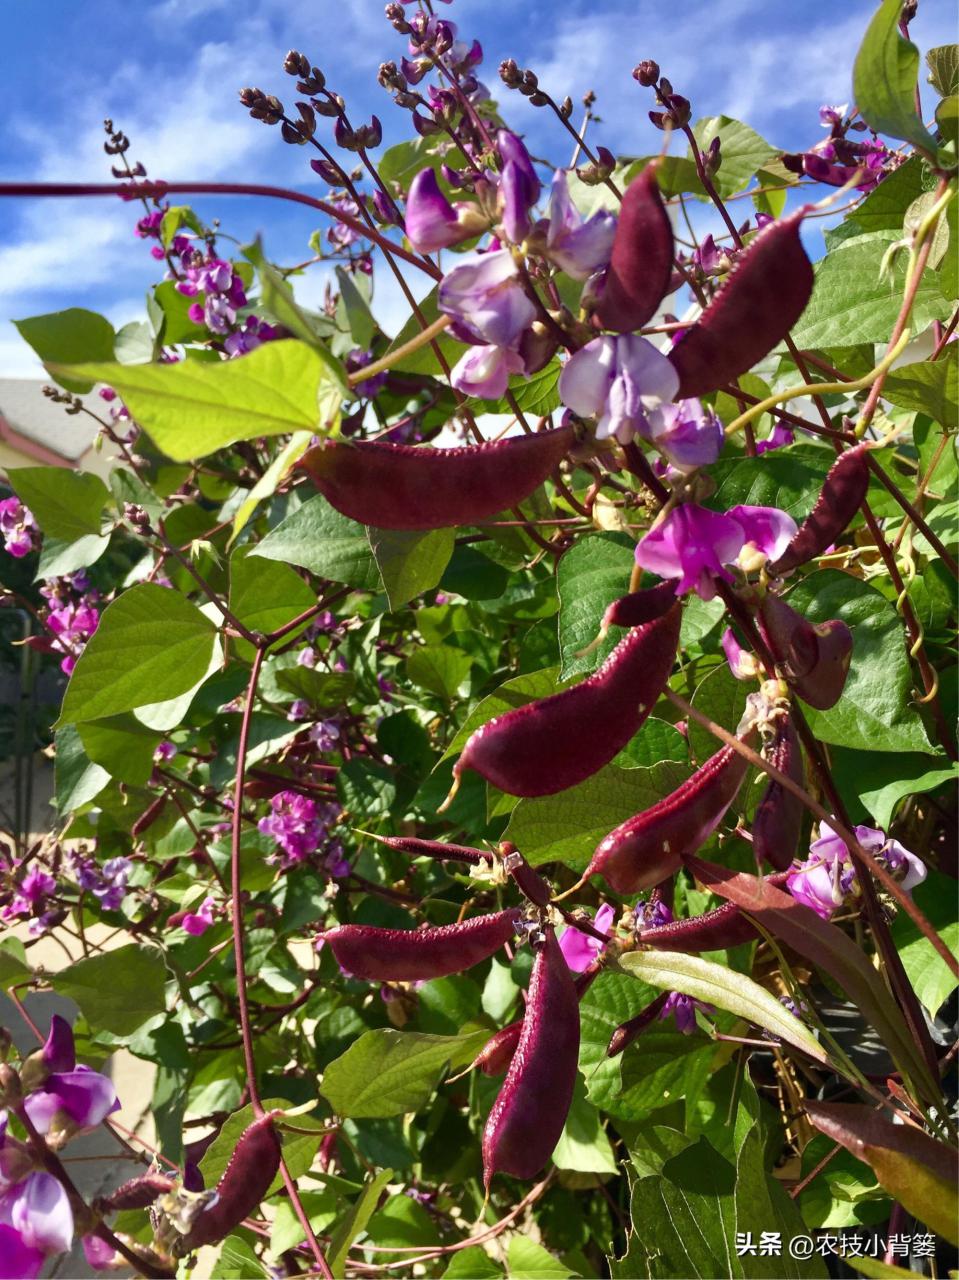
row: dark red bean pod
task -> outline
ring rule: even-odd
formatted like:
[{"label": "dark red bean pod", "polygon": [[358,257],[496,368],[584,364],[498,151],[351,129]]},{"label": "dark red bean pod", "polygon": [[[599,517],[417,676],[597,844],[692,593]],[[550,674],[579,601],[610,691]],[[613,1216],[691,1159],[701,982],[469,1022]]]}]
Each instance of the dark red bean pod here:
[{"label": "dark red bean pod", "polygon": [[491,852],[470,847],[411,837],[386,837],[364,832],[362,833],[390,848],[413,857],[423,856],[443,861],[453,861],[477,865],[482,862],[492,863],[494,856]]},{"label": "dark red bean pod", "polygon": [[147,1174],[128,1180],[109,1195],[97,1200],[97,1208],[102,1212],[110,1212],[146,1208],[158,1198],[172,1191],[176,1185],[173,1179],[159,1174]]},{"label": "dark red bean pod", "polygon": [[567,427],[461,448],[439,449],[365,441],[353,442],[327,441],[308,450],[297,463],[337,511],[361,523],[387,529],[422,530],[468,525],[487,519],[524,501],[550,476],[575,443],[573,427]]},{"label": "dark red bean pod", "polygon": [[546,930],[545,940],[535,955],[521,1032],[507,1075],[487,1120],[482,1143],[485,1184],[488,1188],[495,1173],[506,1173],[525,1180],[536,1176],[548,1161],[560,1137],[571,1105],[577,1072],[580,1031],[579,1005],[576,986],[551,927]]},{"label": "dark red bean pod", "polygon": [[186,1240],[190,1249],[218,1242],[258,1208],[278,1171],[281,1155],[281,1144],[274,1123],[275,1112],[266,1114],[255,1121],[240,1136],[216,1188],[216,1199],[195,1218]]},{"label": "dark red bean pod", "polygon": [[724,746],[710,758],[679,788],[646,810],[625,822],[608,834],[598,846],[588,868],[588,874],[600,873],[617,893],[630,894],[655,884],[680,867],[682,858],[697,851],[719,824],[735,797],[746,773],[748,762],[730,746]]},{"label": "dark red bean pod", "polygon": [[843,532],[856,514],[865,498],[869,482],[868,445],[861,444],[841,454],[828,473],[814,507],[780,557],[768,565],[768,572],[773,575],[780,575],[804,564],[825,552]]},{"label": "dark red bean pod", "polygon": [[477,1069],[487,1076],[496,1076],[504,1073],[512,1060],[519,1042],[524,1020],[519,1019],[500,1030],[487,1041],[471,1065],[471,1069]]},{"label": "dark red bean pod", "polygon": [[818,645],[818,658],[812,669],[801,678],[794,681],[794,687],[801,698],[811,706],[819,710],[828,710],[840,699],[845,686],[853,650],[853,636],[849,627],[841,620],[835,619],[814,626]]},{"label": "dark red bean pod", "polygon": [[674,240],[670,219],[662,199],[656,177],[658,163],[654,161],[647,165],[628,187],[622,202],[609,265],[593,321],[600,327],[623,333],[632,332],[648,322],[656,312],[664,296],[668,293],[673,266]]},{"label": "dark red bean pod", "polygon": [[644,723],[670,675],[678,645],[681,611],[677,603],[661,619],[630,630],[595,674],[568,690],[533,702],[492,719],[472,734],[453,770],[455,780],[471,768],[507,794],[528,797],[553,794],[578,784],[602,768],[626,745]]},{"label": "dark red bean pod", "polygon": [[611,1058],[619,1055],[653,1022],[658,1019],[670,993],[665,991],[658,996],[638,1014],[616,1028],[611,1037],[606,1051],[607,1057]]},{"label": "dark red bean pod", "polygon": [[150,804],[147,808],[137,819],[131,827],[131,834],[134,838],[138,838],[156,822],[162,814],[167,802],[167,795],[161,795]]},{"label": "dark red bean pod", "polygon": [[634,627],[654,621],[668,612],[676,600],[675,582],[665,581],[653,587],[631,593],[613,602],[605,611],[601,626],[603,633],[613,626],[622,627]]},{"label": "dark red bean pod", "polygon": [[463,971],[487,959],[514,936],[521,913],[514,909],[477,917],[457,924],[412,930],[401,930],[350,924],[337,926],[319,935],[331,948],[340,966],[354,977],[372,981],[407,981],[428,980]]},{"label": "dark red bean pod", "polygon": [[[765,862],[781,872],[789,867],[796,853],[801,831],[804,807],[799,799],[774,779],[770,779],[754,815],[752,830],[754,852],[758,867]],[[804,772],[802,748],[791,718],[791,714],[779,720],[773,741],[763,753],[767,761],[799,785],[804,785]]]},{"label": "dark red bean pod", "polygon": [[525,861],[514,845],[508,842],[502,842],[498,848],[503,859],[504,867],[524,896],[535,905],[542,908],[548,905],[552,897],[552,888],[538,872]]},{"label": "dark red bean pod", "polygon": [[768,593],[760,603],[757,618],[761,633],[774,660],[788,678],[793,679],[804,676],[813,669],[819,657],[819,645],[814,626],[781,598]]},{"label": "dark red bean pod", "polygon": [[804,210],[770,224],[760,232],[737,260],[728,279],[694,325],[676,342],[669,356],[681,379],[677,398],[697,397],[721,387],[748,371],[786,336],[806,307],[813,289],[813,268],[801,244],[800,231]]},{"label": "dark red bean pod", "polygon": [[[705,951],[719,950],[739,945],[758,937],[758,931],[733,903],[727,903],[700,915],[672,921],[657,928],[646,929],[636,934],[636,941],[653,949],[683,952],[693,954]],[[785,882],[785,874],[766,877],[769,883],[779,885]]]}]

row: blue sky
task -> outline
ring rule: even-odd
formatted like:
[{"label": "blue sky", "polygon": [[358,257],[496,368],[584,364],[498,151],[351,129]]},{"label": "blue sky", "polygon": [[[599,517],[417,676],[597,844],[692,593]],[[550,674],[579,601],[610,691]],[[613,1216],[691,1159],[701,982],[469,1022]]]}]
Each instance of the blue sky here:
[{"label": "blue sky", "polygon": [[[405,43],[383,18],[383,0],[170,0],[6,0],[2,68],[6,117],[0,141],[0,180],[109,181],[109,161],[102,151],[102,120],[108,115],[133,138],[131,155],[145,162],[152,177],[267,182],[323,193],[304,149],[284,146],[277,131],[251,121],[236,103],[237,88],[252,83],[291,101],[293,84],[281,70],[286,49],[296,46],[322,67],[356,119],[380,114],[389,144],[406,136],[408,119],[376,84],[376,69],[384,58],[399,59]],[[457,0],[440,10],[459,24],[461,37],[478,36],[484,47],[483,75],[510,121],[540,154],[568,161],[568,141],[549,114],[498,88],[497,64],[508,55],[533,68],[556,98],[596,89],[602,124],[593,136],[623,154],[648,154],[659,149],[663,137],[647,122],[648,96],[629,76],[633,64],[654,56],[677,89],[691,99],[695,116],[725,113],[748,121],[775,145],[798,149],[819,138],[818,105],[849,100],[852,59],[875,4],[869,0],[578,0]],[[132,236],[133,209],[117,201],[5,201],[0,207],[0,376],[29,376],[42,373],[9,321],[71,305],[103,311],[116,326],[143,315],[143,294],[159,273],[144,244]],[[205,218],[220,217],[223,229],[245,241],[262,230],[270,256],[287,263],[307,257],[306,242],[316,223],[307,209],[241,198],[196,202]],[[912,35],[922,49],[956,39],[953,0],[922,0]],[[403,323],[397,296],[382,286],[376,308],[385,323]],[[297,286],[306,303],[318,301],[324,288],[322,267]]]}]

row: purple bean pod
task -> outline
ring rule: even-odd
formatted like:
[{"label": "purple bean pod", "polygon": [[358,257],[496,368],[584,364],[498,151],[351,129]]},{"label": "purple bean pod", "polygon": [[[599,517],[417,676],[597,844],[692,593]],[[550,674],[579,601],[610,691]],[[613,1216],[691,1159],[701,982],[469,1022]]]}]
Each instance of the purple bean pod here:
[{"label": "purple bean pod", "polygon": [[841,620],[835,619],[814,626],[818,644],[818,655],[816,664],[807,674],[794,682],[797,693],[808,704],[818,710],[828,710],[837,703],[843,692],[848,675],[853,649],[853,636],[849,627]]},{"label": "purple bean pod", "polygon": [[841,454],[828,473],[814,507],[780,557],[767,567],[770,575],[781,575],[804,564],[825,552],[843,532],[856,514],[865,498],[869,483],[868,444],[861,444]]},{"label": "purple bean pod", "polygon": [[605,634],[611,627],[634,627],[654,621],[666,614],[675,602],[675,581],[665,581],[652,587],[633,592],[616,600],[608,606],[604,614],[600,630]]},{"label": "purple bean pod", "polygon": [[218,1242],[257,1210],[278,1171],[281,1157],[281,1145],[274,1121],[277,1112],[271,1112],[254,1121],[239,1138],[216,1188],[216,1197],[195,1219],[186,1240],[187,1246],[191,1249]]},{"label": "purple bean pod", "polygon": [[719,824],[736,796],[747,770],[747,761],[730,746],[724,746],[710,758],[679,788],[649,808],[615,828],[598,844],[586,874],[600,873],[615,891],[622,894],[631,894],[657,883],[680,868],[683,857],[697,851]]},{"label": "purple bean pod", "polygon": [[401,930],[350,924],[337,926],[318,935],[330,946],[339,965],[352,976],[371,981],[407,981],[428,980],[461,972],[485,960],[513,938],[521,918],[521,912],[512,909],[450,925],[410,930]]},{"label": "purple bean pod", "polygon": [[482,1143],[485,1185],[488,1189],[495,1173],[506,1173],[522,1179],[534,1178],[546,1164],[561,1135],[572,1100],[577,1071],[580,1030],[579,1004],[575,983],[551,928],[545,929],[545,940],[536,952],[520,1036],[505,1079],[487,1120]]},{"label": "purple bean pod", "polygon": [[616,1028],[613,1032],[606,1051],[607,1057],[611,1058],[619,1055],[653,1022],[658,1019],[670,993],[665,991],[658,996],[639,1013]]},{"label": "purple bean pod", "polygon": [[698,397],[728,383],[747,372],[786,336],[808,304],[814,283],[813,268],[801,244],[800,228],[805,209],[790,216],[773,222],[760,232],[737,260],[728,279],[698,319],[675,344],[669,356],[680,377],[679,398]]},{"label": "purple bean pod", "polygon": [[[733,903],[724,903],[719,907],[699,915],[672,921],[659,927],[643,930],[635,935],[636,942],[654,949],[696,954],[705,951],[720,950],[740,945],[759,936],[755,927]],[[785,882],[785,874],[767,876],[768,882],[778,886]]]},{"label": "purple bean pod", "polygon": [[106,1197],[99,1198],[96,1202],[96,1207],[102,1212],[111,1212],[146,1208],[161,1196],[169,1193],[177,1185],[172,1178],[158,1174],[145,1174],[127,1181]]},{"label": "purple bean pod", "polygon": [[635,735],[651,711],[670,675],[678,646],[681,610],[676,603],[663,617],[629,631],[595,674],[570,689],[497,716],[473,732],[453,770],[456,781],[466,769],[473,769],[499,789],[516,796],[531,797],[553,794],[582,782],[608,763]]},{"label": "purple bean pod", "polygon": [[599,327],[629,334],[646,324],[656,312],[669,287],[673,267],[674,239],[670,218],[662,199],[656,177],[659,161],[653,161],[631,182],[623,197],[609,265],[593,320]]},{"label": "purple bean pod", "polygon": [[[758,867],[765,862],[781,872],[790,866],[797,850],[802,824],[804,806],[798,798],[774,779],[769,779],[754,816],[752,830],[754,852]],[[802,787],[805,780],[802,750],[791,716],[787,715],[779,721],[773,741],[764,752],[767,761]]]}]

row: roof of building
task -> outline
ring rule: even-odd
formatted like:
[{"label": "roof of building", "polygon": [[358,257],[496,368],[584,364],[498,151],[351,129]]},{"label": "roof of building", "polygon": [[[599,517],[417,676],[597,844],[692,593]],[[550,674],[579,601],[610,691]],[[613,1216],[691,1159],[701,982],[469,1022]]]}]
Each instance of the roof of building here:
[{"label": "roof of building", "polygon": [[92,445],[97,431],[96,424],[85,414],[67,414],[65,406],[45,397],[42,392],[44,382],[28,379],[0,378],[0,439],[41,461],[64,465],[75,464]]}]

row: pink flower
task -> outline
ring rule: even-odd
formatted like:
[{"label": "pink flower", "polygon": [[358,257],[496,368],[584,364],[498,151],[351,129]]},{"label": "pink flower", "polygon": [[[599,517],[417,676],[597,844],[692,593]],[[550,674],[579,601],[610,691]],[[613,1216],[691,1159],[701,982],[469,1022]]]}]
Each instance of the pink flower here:
[{"label": "pink flower", "polygon": [[39,528],[32,512],[14,496],[0,501],[0,535],[3,539],[6,551],[15,558],[22,558],[39,548],[41,538]]},{"label": "pink flower", "polygon": [[212,896],[208,896],[204,900],[197,912],[189,912],[185,914],[180,922],[180,927],[191,936],[201,936],[208,928],[214,924],[214,914],[216,903]]},{"label": "pink flower", "polygon": [[46,619],[46,624],[56,638],[53,642],[53,648],[66,655],[60,665],[63,672],[68,675],[72,673],[78,657],[90,636],[95,632],[99,622],[99,612],[91,605],[82,601],[78,604],[68,604],[56,609],[51,610]]},{"label": "pink flower", "polygon": [[58,1180],[47,1172],[31,1172],[23,1181],[13,1185],[0,1196],[0,1276],[10,1280],[31,1280],[38,1275],[47,1255],[66,1252],[71,1246],[74,1228],[73,1214],[67,1194]]},{"label": "pink flower", "polygon": [[451,384],[465,394],[487,399],[499,399],[505,394],[511,373],[525,373],[524,361],[517,352],[504,347],[492,345],[470,346],[451,371]]},{"label": "pink flower", "polygon": [[694,589],[704,601],[715,597],[715,579],[733,582],[733,576],[725,566],[736,563],[744,570],[756,569],[768,558],[774,558],[781,553],[797,531],[796,523],[785,513],[773,508],[738,505],[725,513],[712,512],[693,503],[685,503],[671,512],[667,518],[640,541],[635,552],[638,564],[662,577],[678,579],[676,590],[677,596]]},{"label": "pink flower", "polygon": [[[598,954],[604,950],[605,944],[592,936],[581,931],[574,926],[567,926],[559,937],[559,945],[569,968],[575,972],[583,972]],[[596,913],[594,925],[599,932],[606,932],[613,923],[616,913],[614,907],[605,903]]]},{"label": "pink flower", "polygon": [[563,403],[581,417],[598,417],[596,433],[598,439],[613,437],[625,444],[637,433],[650,437],[649,415],[665,402],[673,399],[679,388],[679,379],[672,362],[646,339],[632,334],[598,336],[573,354],[564,366],[559,382],[559,391]]},{"label": "pink flower", "polygon": [[407,198],[404,222],[406,234],[414,249],[421,253],[430,253],[442,248],[459,243],[476,235],[488,225],[474,204],[464,203],[451,204],[442,191],[433,168],[427,168],[418,173],[411,184]]},{"label": "pink flower", "polygon": [[[856,889],[856,874],[846,844],[826,823],[820,823],[820,836],[810,847],[808,859],[796,864],[787,881],[787,888],[794,898],[813,910],[824,919],[828,919]],[[858,824],[854,830],[858,842],[893,874],[907,892],[924,880],[927,874],[925,864],[896,840],[888,838],[882,830]]]}]

